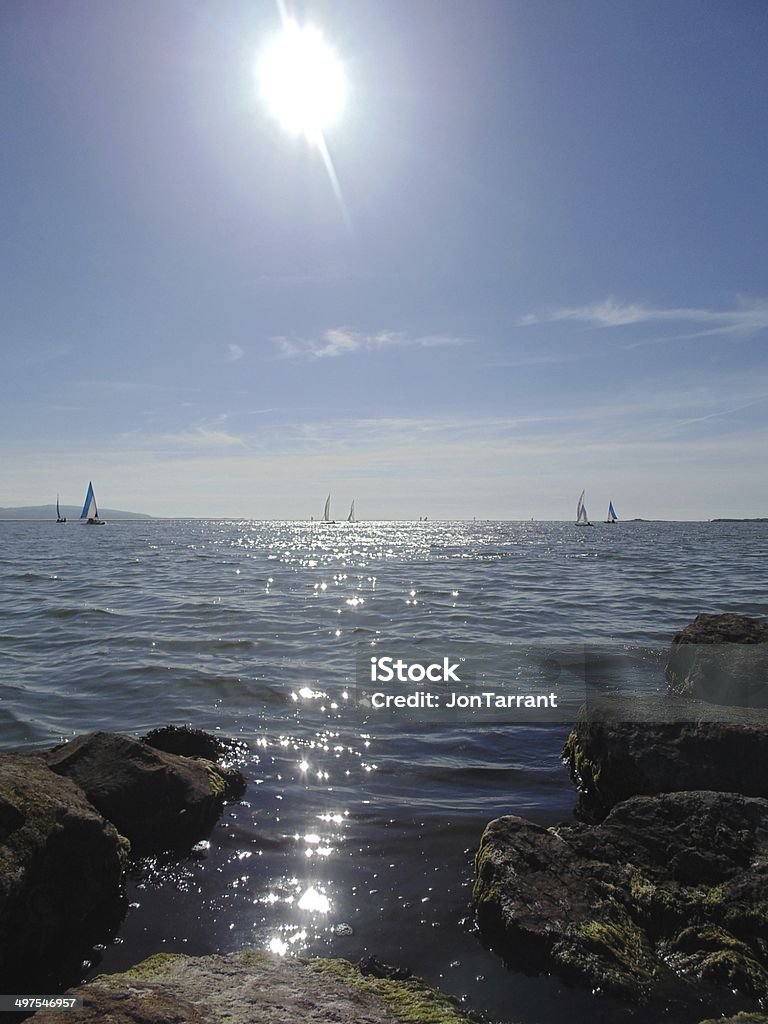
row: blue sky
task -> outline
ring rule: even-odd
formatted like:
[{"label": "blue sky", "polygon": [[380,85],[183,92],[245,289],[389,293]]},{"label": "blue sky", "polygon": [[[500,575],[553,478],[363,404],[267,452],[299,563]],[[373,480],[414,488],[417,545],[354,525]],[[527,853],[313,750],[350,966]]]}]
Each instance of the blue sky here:
[{"label": "blue sky", "polygon": [[0,100],[3,122],[0,419],[0,506],[81,500],[91,477],[101,505],[157,514],[303,518],[319,514],[330,490],[339,513],[355,497],[360,518],[572,518],[581,488],[596,519],[612,498],[621,517],[697,518],[768,515],[768,273],[768,5],[762,0],[539,0],[336,0],[293,7],[298,19],[318,25],[343,62],[350,89],[344,114],[325,136],[341,194],[340,203],[317,148],[283,132],[261,103],[253,73],[258,53],[281,24],[273,1],[6,2],[0,7]]}]

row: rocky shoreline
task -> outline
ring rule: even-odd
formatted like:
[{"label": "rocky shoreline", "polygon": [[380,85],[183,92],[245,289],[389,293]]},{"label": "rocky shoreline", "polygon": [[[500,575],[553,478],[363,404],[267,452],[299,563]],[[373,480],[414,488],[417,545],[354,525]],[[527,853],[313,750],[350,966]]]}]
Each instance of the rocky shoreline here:
[{"label": "rocky shoreline", "polygon": [[[148,733],[142,740],[101,731],[80,736],[49,751],[0,753],[0,979],[11,981],[14,992],[55,992],[70,983],[90,946],[115,935],[125,913],[124,878],[129,856],[177,848],[181,854],[210,832],[226,802],[240,798],[246,786],[242,774],[221,763],[229,743],[188,727],[168,726]],[[102,976],[66,991],[84,999],[76,1019],[124,1024],[247,1024],[295,1024],[296,1020],[358,1024],[466,1024],[472,1019],[459,1009],[455,1000],[426,985],[406,969],[389,967],[371,956],[356,966],[344,960],[284,958],[261,950],[197,957],[163,954],[152,956],[124,973]],[[43,1009],[33,1015],[41,1021],[60,1021],[61,1010]]]},{"label": "rocky shoreline", "polygon": [[130,851],[143,853],[173,847],[185,848],[210,832],[226,801],[239,798],[246,786],[242,774],[218,762],[225,748],[211,746],[218,741],[197,730],[172,726],[156,731],[141,740],[104,732],[89,733],[45,752],[0,752],[0,979],[12,979],[13,991],[54,991],[71,978],[93,943],[113,936],[125,913],[124,876]]},{"label": "rocky shoreline", "polygon": [[[444,994],[423,984],[419,978],[399,976],[408,972],[393,971],[375,962],[356,966],[340,959],[282,957],[259,950],[244,950],[234,954],[199,957],[161,954],[150,958],[123,974],[100,976],[88,984],[72,990],[70,994],[83,996],[84,1004],[76,1019],[84,1024],[107,1021],[114,1024],[296,1024],[306,1021],[312,1024],[470,1024],[470,1019]],[[60,1015],[54,1011],[39,1011],[34,1018],[42,1024],[60,1024]]]},{"label": "rocky shoreline", "polygon": [[[691,1021],[697,1005],[721,1012],[749,1011],[751,1020],[768,1021],[762,1014],[768,1000],[768,711],[764,710],[768,626],[758,620],[729,616],[702,616],[675,637],[667,666],[668,696],[631,699],[603,699],[588,704],[568,738],[562,755],[578,792],[575,821],[545,828],[510,814],[488,824],[476,856],[474,895],[479,929],[485,941],[513,967],[536,973],[555,973],[567,981],[631,1004],[644,1004]],[[703,681],[710,703],[676,694],[697,692]]]},{"label": "rocky shoreline", "polygon": [[[511,814],[489,822],[476,853],[473,898],[480,938],[515,970],[556,976],[605,998],[620,1020],[642,1006],[647,1016],[692,1024],[705,1018],[768,1024],[768,728],[768,710],[763,699],[768,632],[765,622],[731,616],[702,616],[675,636],[667,667],[668,695],[633,699],[605,698],[587,703],[567,740],[562,756],[578,793],[574,819],[547,828]],[[124,874],[129,854],[175,848],[182,851],[209,833],[227,801],[240,799],[246,781],[224,762],[228,743],[189,727],[168,726],[138,739],[106,733],[89,733],[49,751],[0,753],[0,978],[12,978],[14,991],[53,991],[64,987],[90,945],[115,934],[125,911]],[[252,1021],[281,1024],[304,1019],[322,1024],[457,1024],[470,1020],[455,1001],[402,971],[371,960],[356,966],[342,960],[282,958],[254,949],[222,956],[156,955],[122,974],[102,976],[69,992],[84,997],[80,1021],[110,1020],[115,1024],[237,1024]],[[53,1011],[39,1011],[40,1021],[53,1020]]]}]

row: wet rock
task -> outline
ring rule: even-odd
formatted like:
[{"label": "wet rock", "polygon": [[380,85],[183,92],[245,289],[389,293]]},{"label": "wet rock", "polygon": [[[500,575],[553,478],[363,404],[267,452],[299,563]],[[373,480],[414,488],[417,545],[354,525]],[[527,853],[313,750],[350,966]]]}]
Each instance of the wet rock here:
[{"label": "wet rock", "polygon": [[413,977],[413,973],[409,968],[387,964],[374,955],[370,955],[360,959],[358,963],[358,968],[361,974],[366,977],[370,976],[378,978],[386,978],[394,980],[404,980]]},{"label": "wet rock", "polygon": [[156,749],[181,756],[197,758],[213,762],[224,779],[227,787],[227,800],[238,800],[246,790],[246,780],[241,772],[222,763],[223,759],[230,757],[244,749],[244,744],[239,744],[232,739],[216,737],[212,734],[186,724],[182,726],[169,725],[152,730],[143,737],[141,741]]},{"label": "wet rock", "polygon": [[673,637],[671,650],[666,667],[666,677],[670,693],[704,700],[712,703],[764,708],[768,707],[768,621],[735,614],[702,614]]},{"label": "wet rock", "polygon": [[584,821],[598,822],[617,804],[630,796],[703,789],[768,797],[768,711],[706,704],[684,698],[646,697],[634,699],[605,698],[587,703],[567,740],[563,753],[570,774],[578,790],[577,817]]},{"label": "wet rock", "polygon": [[[84,997],[84,1009],[77,1014],[78,1024],[89,1024],[109,1020],[111,1024],[268,1024],[295,1024],[299,1021],[323,1024],[466,1024],[467,1019],[444,994],[426,987],[419,979],[397,980],[364,976],[348,961],[282,958],[260,951],[248,950],[224,956],[193,957],[176,955],[161,955],[150,958],[124,974],[103,976],[70,992]],[[60,1013],[42,1011],[35,1015],[35,1024],[60,1024]]]},{"label": "wet rock", "polygon": [[[474,890],[478,923],[484,938],[513,965],[536,972],[554,972],[599,991],[633,1001],[713,999],[720,1010],[755,1009],[768,994],[768,801],[731,793],[684,792],[652,797],[635,797],[617,805],[599,826],[576,824],[546,829],[518,817],[504,817],[489,823],[477,854]],[[728,1005],[735,990],[741,1005]]]},{"label": "wet rock", "polygon": [[77,785],[50,772],[41,754],[0,753],[0,978],[8,984],[12,981],[14,991],[48,991],[75,969],[94,942],[110,937],[125,912],[122,882],[129,844],[94,808]]},{"label": "wet rock", "polygon": [[203,758],[217,762],[224,756],[228,748],[228,744],[209,733],[186,724],[181,726],[169,725],[152,730],[143,737],[143,742],[157,749],[183,756]]},{"label": "wet rock", "polygon": [[91,803],[125,835],[129,838],[135,849],[142,852],[173,846],[187,845],[208,834],[215,823],[225,800],[237,798],[242,791],[242,775],[205,759],[184,757],[156,749],[143,742],[125,736],[95,731],[53,749],[46,756],[46,761],[53,772],[71,779],[84,791]]}]

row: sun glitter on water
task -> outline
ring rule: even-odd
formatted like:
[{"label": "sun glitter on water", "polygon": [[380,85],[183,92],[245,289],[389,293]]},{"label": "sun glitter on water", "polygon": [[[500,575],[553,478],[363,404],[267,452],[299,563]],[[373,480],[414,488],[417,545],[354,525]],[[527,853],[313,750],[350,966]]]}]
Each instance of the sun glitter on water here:
[{"label": "sun glitter on water", "polygon": [[303,135],[310,143],[321,144],[324,133],[339,117],[343,109],[346,95],[346,80],[342,65],[317,28],[309,25],[301,26],[293,20],[285,19],[281,33],[267,45],[261,55],[257,69],[260,94],[266,108],[286,132],[297,135]]}]

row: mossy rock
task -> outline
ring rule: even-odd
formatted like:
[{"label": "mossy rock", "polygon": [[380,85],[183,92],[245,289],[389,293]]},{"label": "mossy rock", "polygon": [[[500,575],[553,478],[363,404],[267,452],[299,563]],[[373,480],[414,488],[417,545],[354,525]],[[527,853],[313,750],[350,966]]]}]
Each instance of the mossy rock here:
[{"label": "mossy rock", "polygon": [[439,990],[426,986],[420,978],[413,977],[401,980],[364,975],[360,971],[359,967],[341,959],[317,959],[304,961],[313,971],[328,975],[383,1004],[391,1013],[395,1019],[403,1024],[466,1024],[468,1018],[459,1011],[454,1002]]},{"label": "mossy rock", "polygon": [[731,794],[699,792],[633,798],[618,805],[599,826],[576,824],[547,829],[513,816],[497,819],[486,828],[476,858],[473,891],[480,930],[487,943],[500,952],[511,966],[538,973],[554,972],[596,990],[636,1003],[668,998],[693,1003],[701,996],[717,999],[720,991],[726,1005],[736,989],[743,1010],[768,997],[768,801]]},{"label": "mossy rock", "polygon": [[[85,1007],[78,1014],[78,1024],[96,1024],[108,1019],[111,1024],[264,1024],[295,1024],[302,1020],[338,1024],[468,1024],[468,1019],[446,995],[425,985],[420,979],[395,980],[361,975],[360,969],[343,960],[282,958],[264,951],[249,949],[232,954],[197,957],[178,955],[154,956],[122,974],[101,976],[69,993],[83,997]],[[42,1011],[34,1018],[42,1024],[60,1024],[59,1015]]]}]

